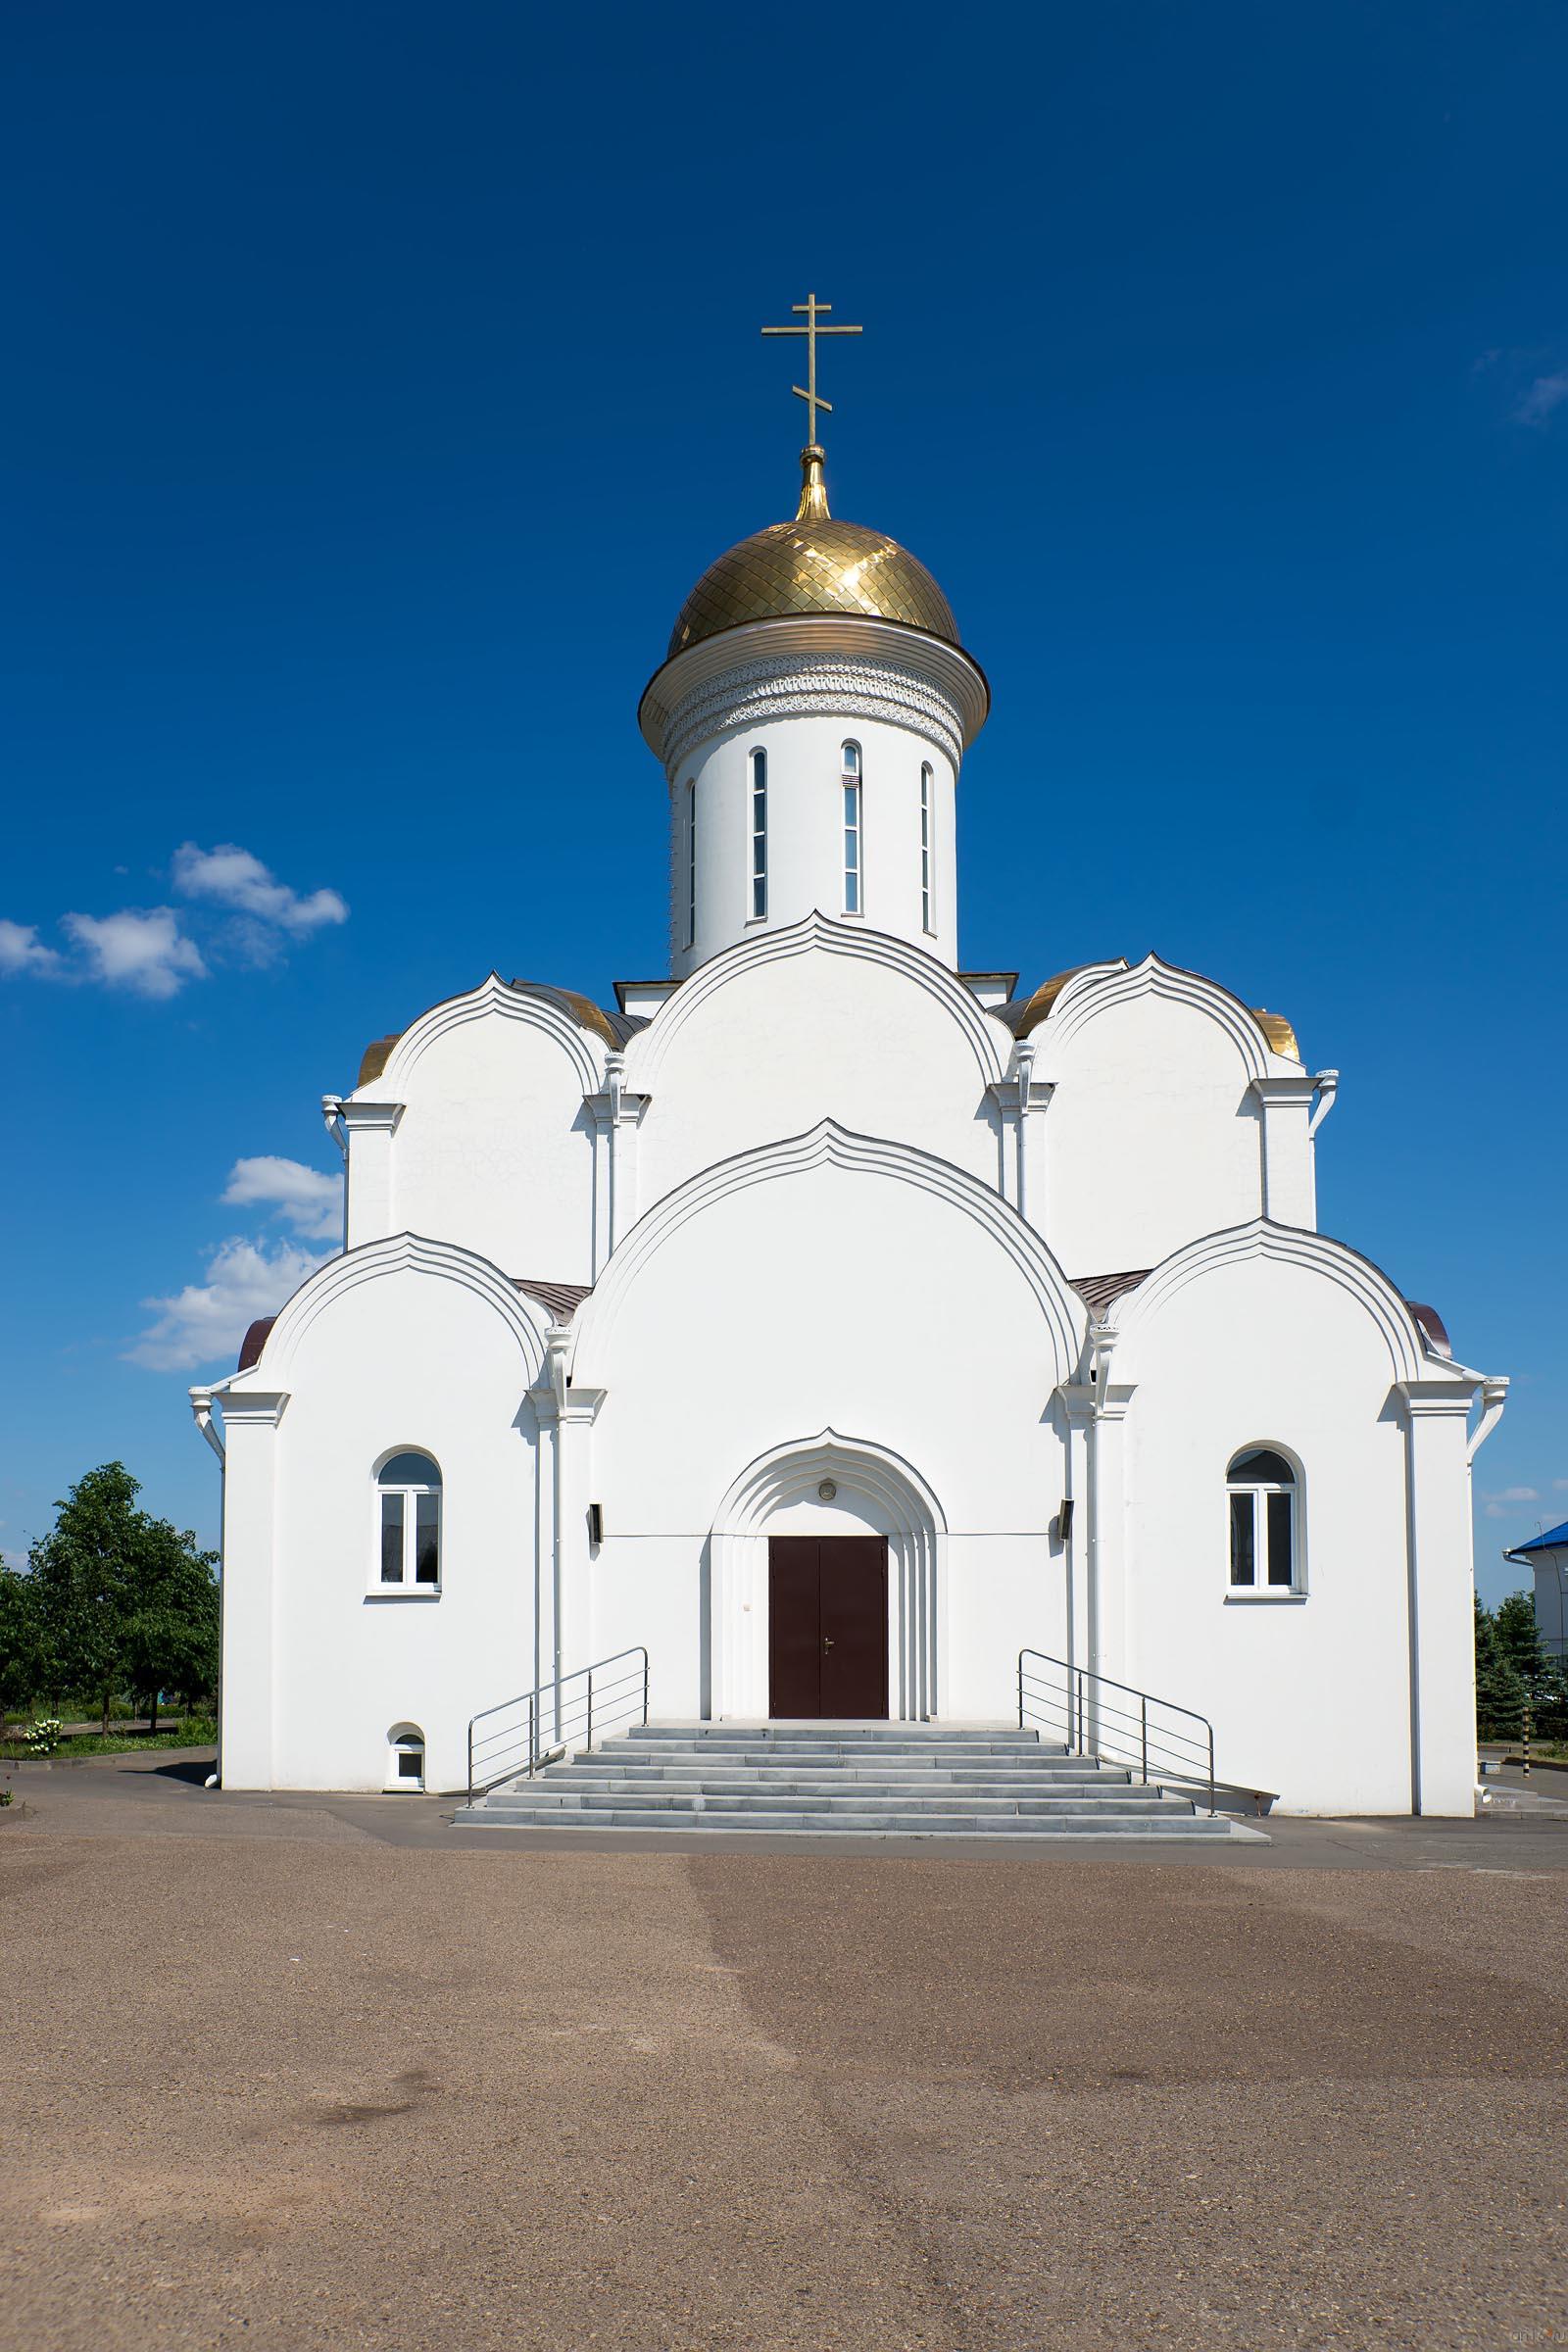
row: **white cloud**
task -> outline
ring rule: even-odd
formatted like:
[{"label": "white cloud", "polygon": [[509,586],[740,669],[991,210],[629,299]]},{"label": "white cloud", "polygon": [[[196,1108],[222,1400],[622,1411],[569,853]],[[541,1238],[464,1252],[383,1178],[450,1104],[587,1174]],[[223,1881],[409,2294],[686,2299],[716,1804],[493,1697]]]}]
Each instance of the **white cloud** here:
[{"label": "white cloud", "polygon": [[64,974],[65,960],[58,951],[41,944],[35,927],[0,918],[0,973],[13,974],[29,973],[37,977],[58,977]]},{"label": "white cloud", "polygon": [[1529,425],[1544,425],[1556,410],[1568,401],[1568,368],[1536,377],[1516,405],[1513,413],[1516,421]]},{"label": "white cloud", "polygon": [[1557,1478],[1552,1481],[1553,1492],[1568,1492],[1568,1478]]},{"label": "white cloud", "polygon": [[217,1366],[231,1370],[247,1326],[253,1321],[273,1312],[331,1252],[315,1252],[288,1239],[272,1248],[237,1237],[221,1244],[210,1259],[207,1282],[187,1286],[172,1297],[148,1298],[141,1303],[157,1317],[124,1359],[160,1371],[195,1370]]},{"label": "white cloud", "polygon": [[174,996],[187,979],[206,977],[207,967],[196,944],[181,931],[178,913],[167,907],[128,909],[101,918],[72,912],[61,917],[64,928],[85,956],[90,977],[158,1001]]},{"label": "white cloud", "polygon": [[272,1204],[275,1215],[286,1220],[298,1233],[312,1240],[341,1240],[343,1211],[343,1178],[323,1173],[277,1154],[241,1158],[233,1165],[222,1199],[225,1203],[240,1205]]},{"label": "white cloud", "polygon": [[1520,1506],[1537,1502],[1541,1499],[1539,1490],[1528,1486],[1514,1486],[1485,1495],[1485,1516],[1489,1519],[1516,1519],[1521,1515]]},{"label": "white cloud", "polygon": [[275,879],[269,868],[250,852],[236,845],[219,845],[209,852],[188,841],[177,849],[173,862],[174,887],[182,896],[216,902],[296,937],[303,937],[327,924],[340,924],[347,919],[349,909],[339,892],[323,887],[304,897]]}]

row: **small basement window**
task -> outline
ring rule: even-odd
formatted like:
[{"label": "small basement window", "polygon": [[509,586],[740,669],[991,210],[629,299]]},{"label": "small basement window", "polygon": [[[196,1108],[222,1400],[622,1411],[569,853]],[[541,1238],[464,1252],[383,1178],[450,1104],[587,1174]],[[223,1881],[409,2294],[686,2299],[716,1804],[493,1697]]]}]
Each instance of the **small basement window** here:
[{"label": "small basement window", "polygon": [[399,1726],[389,1737],[389,1754],[387,1787],[389,1791],[422,1792],[424,1788],[425,1745],[422,1733],[416,1725]]}]

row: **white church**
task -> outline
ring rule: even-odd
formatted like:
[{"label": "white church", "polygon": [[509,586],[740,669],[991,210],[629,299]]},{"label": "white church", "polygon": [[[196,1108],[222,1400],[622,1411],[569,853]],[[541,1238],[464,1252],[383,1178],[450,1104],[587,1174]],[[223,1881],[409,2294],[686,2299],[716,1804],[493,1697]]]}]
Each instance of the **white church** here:
[{"label": "white church", "polygon": [[[797,514],[735,544],[692,587],[638,713],[669,795],[669,974],[616,983],[612,1007],[547,981],[485,975],[367,1049],[354,1092],[324,1102],[347,1163],[345,1247],[245,1341],[237,1372],[191,1396],[223,1455],[221,1779],[226,1788],[464,1789],[480,1758],[585,1745],[646,1712],[663,1725],[1011,1727],[1153,1781],[1211,1727],[1216,1777],[1300,1813],[1468,1815],[1475,1788],[1470,1467],[1506,1389],[1458,1361],[1438,1316],[1317,1222],[1313,1163],[1338,1073],[1306,1066],[1289,1021],[1155,956],[1024,975],[960,968],[956,816],[963,757],[986,722],[991,690],[932,574],[884,532],[831,516],[815,432],[815,297],[808,312],[811,432]],[[599,1666],[599,1729],[584,1725],[584,1669]]]}]

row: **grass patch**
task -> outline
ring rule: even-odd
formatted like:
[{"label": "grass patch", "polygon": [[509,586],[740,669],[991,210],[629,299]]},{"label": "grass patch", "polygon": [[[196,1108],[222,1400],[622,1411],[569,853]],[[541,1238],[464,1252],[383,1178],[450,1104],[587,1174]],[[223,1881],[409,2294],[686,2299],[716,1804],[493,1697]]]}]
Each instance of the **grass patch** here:
[{"label": "grass patch", "polygon": [[[149,1749],[165,1749],[213,1744],[218,1737],[216,1717],[193,1717],[154,1734],[112,1731],[107,1738],[97,1733],[63,1738],[55,1751],[55,1758],[140,1752]],[[34,1760],[24,1737],[0,1739],[0,1760],[11,1762]]]}]

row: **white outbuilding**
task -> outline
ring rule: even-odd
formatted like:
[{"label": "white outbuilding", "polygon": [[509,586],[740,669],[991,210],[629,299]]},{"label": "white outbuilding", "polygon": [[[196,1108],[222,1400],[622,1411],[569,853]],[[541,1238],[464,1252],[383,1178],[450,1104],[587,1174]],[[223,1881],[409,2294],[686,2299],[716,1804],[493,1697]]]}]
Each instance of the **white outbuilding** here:
[{"label": "white outbuilding", "polygon": [[345,1247],[246,1341],[237,1372],[192,1397],[224,1453],[221,1779],[229,1788],[459,1788],[468,1777],[469,1719],[605,1659],[644,1649],[653,1715],[691,1723],[789,1718],[1016,1724],[1020,1687],[1080,1744],[1111,1753],[1145,1695],[1213,1725],[1218,1774],[1305,1813],[1468,1814],[1475,1785],[1470,1464],[1505,1391],[1456,1360],[1440,1321],[1352,1248],[1318,1232],[1313,1162],[1338,1076],[1304,1066],[1291,1023],[1160,957],[1110,957],[1032,983],[959,968],[955,810],[964,754],[986,721],[990,689],[931,573],[882,532],[831,518],[814,445],[797,514],[733,546],[696,583],[639,709],[642,733],[669,787],[669,975],[617,984],[613,1009],[561,986],[489,974],[368,1049],[354,1093],[325,1102],[348,1164]]}]

